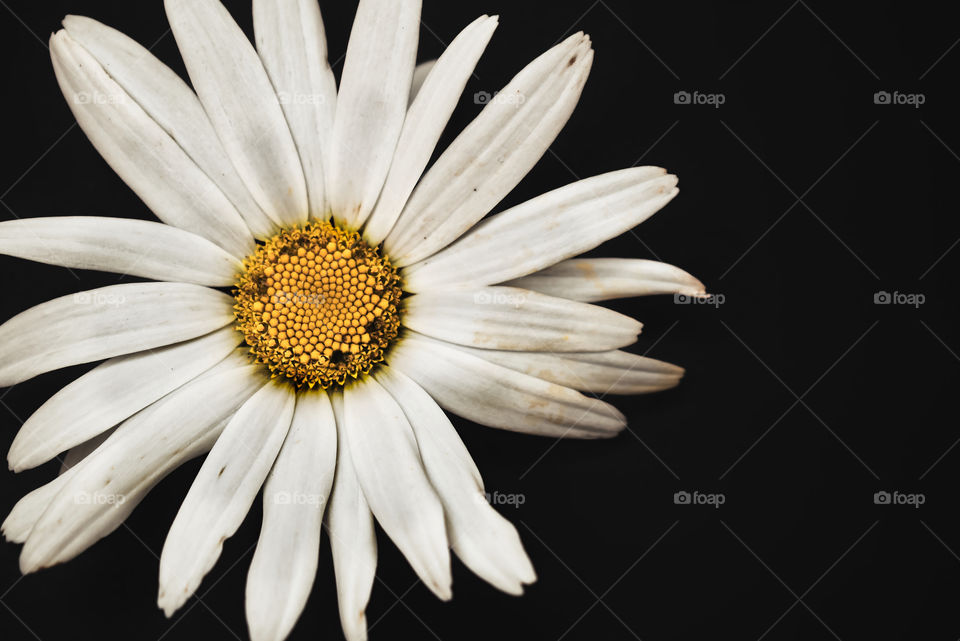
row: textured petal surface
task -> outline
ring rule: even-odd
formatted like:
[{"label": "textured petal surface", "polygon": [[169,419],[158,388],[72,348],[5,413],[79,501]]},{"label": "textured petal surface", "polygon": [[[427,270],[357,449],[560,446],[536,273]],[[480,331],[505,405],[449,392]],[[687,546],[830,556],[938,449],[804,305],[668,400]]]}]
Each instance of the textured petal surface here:
[{"label": "textured petal surface", "polygon": [[90,52],[117,83],[138,103],[140,107],[170,135],[190,157],[217,185],[237,209],[255,236],[262,238],[273,235],[277,221],[271,220],[254,200],[236,171],[193,90],[173,71],[137,42],[120,32],[89,18],[78,16],[67,16],[63,22],[68,34]]},{"label": "textured petal surface", "polygon": [[403,412],[389,393],[369,376],[345,389],[344,396],[345,435],[358,479],[371,510],[379,523],[401,551],[424,582],[439,598],[446,600],[451,597],[450,561],[442,506],[422,467],[415,436]]},{"label": "textured petal surface", "polygon": [[526,288],[555,296],[561,296],[574,300],[590,302],[637,296],[664,294],[680,294],[691,297],[704,296],[706,291],[702,283],[683,270],[662,262],[640,259],[602,258],[598,259],[570,259],[547,269],[513,281],[509,285]]},{"label": "textured petal surface", "polygon": [[545,194],[484,220],[457,242],[433,256],[404,270],[405,286],[410,292],[453,286],[473,286],[497,283],[527,275],[589,250],[639,224],[661,208],[677,194],[675,177],[656,167],[639,167],[613,172],[579,181]]},{"label": "textured petal surface", "polygon": [[462,94],[464,88],[497,26],[497,18],[484,16],[469,25],[453,40],[433,67],[408,111],[388,175],[376,207],[364,229],[364,237],[371,245],[379,244],[392,229],[429,160]]},{"label": "textured petal surface", "polygon": [[535,582],[536,576],[515,528],[492,508],[486,499],[481,478],[471,457],[445,413],[423,389],[406,376],[389,368],[381,368],[376,377],[398,402],[413,428],[425,469],[444,506],[449,540],[454,551],[470,569],[499,589],[514,595],[522,594],[524,584]]},{"label": "textured petal surface", "polygon": [[65,387],[46,402],[24,422],[10,448],[8,459],[11,469],[17,472],[42,464],[65,450],[79,445],[116,425],[211,368],[229,355],[240,341],[239,335],[231,326],[206,336],[156,350],[147,351],[108,360]]},{"label": "textured petal surface", "polygon": [[411,332],[400,341],[391,353],[390,365],[417,382],[445,409],[482,425],[544,436],[578,438],[610,438],[619,433],[626,425],[625,417],[613,406],[570,389],[495,364],[462,351],[454,346]]},{"label": "textured petal surface", "polygon": [[387,175],[405,117],[417,50],[421,4],[420,0],[360,0],[350,37],[342,75],[335,119],[327,185],[331,207],[335,220],[351,228],[360,227],[374,207]]},{"label": "textured petal surface", "polygon": [[246,515],[274,462],[290,426],[295,404],[295,393],[288,385],[271,381],[254,394],[232,417],[211,450],[186,496],[166,538],[160,560],[158,605],[169,617],[191,596],[219,557],[224,541],[234,533]]},{"label": "textured petal surface", "polygon": [[601,395],[610,394],[637,394],[661,391],[678,385],[684,373],[683,368],[657,360],[621,351],[553,354],[554,353],[487,350],[458,346],[462,350],[501,366],[570,388]]},{"label": "textured petal surface", "polygon": [[317,0],[253,0],[253,14],[257,49],[279,99],[298,150],[306,182],[311,218],[326,219],[328,211],[326,206],[324,154],[330,144],[337,97],[336,83],[327,58],[327,43],[319,6]]},{"label": "textured petal surface", "polygon": [[235,168],[264,212],[285,225],[301,224],[307,221],[308,203],[303,170],[287,121],[262,63],[250,42],[219,0],[165,0],[167,16],[191,80],[199,98]]},{"label": "textured petal surface", "polygon": [[103,158],[160,220],[211,240],[241,258],[253,248],[253,237],[234,206],[217,186],[162,127],[156,122],[111,78],[88,52],[71,38],[64,29],[50,38],[50,50],[55,74],[69,106],[83,131]]},{"label": "textured petal surface", "polygon": [[34,526],[54,499],[72,478],[74,473],[72,469],[66,471],[51,481],[35,489],[23,497],[17,502],[0,527],[7,542],[24,543],[29,536]]},{"label": "textured petal surface", "polygon": [[323,515],[333,482],[337,455],[337,439],[334,415],[327,394],[322,392],[308,392],[298,395],[290,429],[264,486],[263,505],[263,520],[259,540],[251,564],[246,586],[246,616],[252,641],[282,641],[289,634],[305,606],[316,575]]},{"label": "textured petal surface", "polygon": [[195,285],[175,283],[133,283],[106,287],[57,298],[24,311],[0,326],[0,386],[9,386],[55,369],[160,347],[201,336],[227,325],[233,320],[232,297],[218,291]]},{"label": "textured petal surface", "polygon": [[147,221],[87,216],[22,219],[0,222],[0,253],[45,263],[72,268],[104,271],[162,281],[184,282],[213,287],[232,286],[243,264],[239,259],[205,238],[168,225]]},{"label": "textured petal surface", "polygon": [[428,257],[455,240],[484,216],[513,189],[542,156],[567,121],[577,103],[591,66],[593,55],[589,41],[583,34],[575,34],[537,58],[516,76],[497,96],[492,98],[480,114],[445,151],[425,175],[411,197],[396,225],[385,240],[385,248],[394,265],[404,266]]},{"label": "textured petal surface", "polygon": [[61,475],[68,471],[92,453],[115,431],[116,427],[107,430],[69,449],[63,456],[59,473]]},{"label": "textured petal surface", "polygon": [[377,562],[377,544],[373,516],[359,484],[344,433],[345,429],[342,393],[334,392],[331,397],[337,423],[338,443],[336,474],[326,518],[336,579],[339,612],[342,628],[347,641],[365,641],[367,637],[367,623],[365,611],[370,598]]},{"label": "textured petal surface", "polygon": [[610,350],[632,344],[643,327],[640,323],[626,316],[605,308],[510,287],[482,287],[477,289],[427,292],[410,296],[405,303],[404,324],[420,333],[449,342],[483,348],[504,350],[573,352]]},{"label": "textured petal surface", "polygon": [[[253,393],[262,380],[244,356],[238,353],[199,378],[162,399],[123,423],[95,452],[52,482],[60,487],[31,532],[21,554],[21,570],[25,573],[69,560],[118,527],[154,485],[184,462],[209,450],[228,417]],[[44,497],[40,489],[22,499],[21,503],[39,503]],[[19,503],[14,511],[22,510]]]}]

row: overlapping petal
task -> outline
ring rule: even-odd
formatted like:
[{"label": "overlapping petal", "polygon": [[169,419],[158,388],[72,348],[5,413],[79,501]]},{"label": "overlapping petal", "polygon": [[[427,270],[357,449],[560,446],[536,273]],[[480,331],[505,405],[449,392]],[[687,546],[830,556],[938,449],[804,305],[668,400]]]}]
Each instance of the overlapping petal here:
[{"label": "overlapping petal", "polygon": [[132,283],[106,287],[57,298],[24,311],[0,326],[0,386],[9,386],[55,369],[160,347],[201,336],[225,326],[233,320],[232,299],[229,295],[201,286],[179,283]]}]

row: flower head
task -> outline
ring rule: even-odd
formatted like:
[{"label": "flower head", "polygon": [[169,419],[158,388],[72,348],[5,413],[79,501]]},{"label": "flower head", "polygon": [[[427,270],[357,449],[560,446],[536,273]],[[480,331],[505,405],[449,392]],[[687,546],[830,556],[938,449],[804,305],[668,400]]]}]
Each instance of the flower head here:
[{"label": "flower head", "polygon": [[573,112],[594,59],[590,41],[582,32],[566,38],[522,69],[430,166],[437,143],[498,21],[483,15],[464,29],[435,63],[415,69],[420,13],[418,0],[360,0],[339,87],[328,64],[324,30],[316,0],[253,0],[255,48],[218,0],[165,0],[167,14],[195,91],[137,42],[94,20],[69,15],[49,43],[55,72],[68,104],[91,143],[161,222],[82,216],[0,222],[0,253],[68,267],[108,271],[150,279],[61,297],[22,312],[0,326],[0,385],[11,386],[60,367],[104,361],[50,398],[21,428],[7,457],[14,471],[32,468],[68,451],[62,475],[20,500],[2,526],[7,539],[23,543],[20,568],[28,573],[69,560],[118,527],[151,489],[186,460],[207,455],[167,535],[160,561],[158,605],[170,616],[194,593],[262,489],[263,525],[247,579],[246,612],[252,639],[285,639],[305,605],[316,572],[322,525],[329,533],[343,629],[349,640],[366,638],[365,617],[377,559],[375,520],[437,597],[451,598],[450,550],[491,585],[515,595],[537,578],[515,528],[485,500],[483,481],[446,411],[486,426],[555,437],[610,438],[627,423],[620,411],[594,395],[648,393],[677,385],[683,369],[623,351],[641,332],[640,322],[592,303],[613,298],[660,293],[704,294],[702,284],[678,268],[645,259],[575,257],[642,222],[676,197],[676,177],[657,167],[638,167],[597,175],[488,216],[542,156]]}]

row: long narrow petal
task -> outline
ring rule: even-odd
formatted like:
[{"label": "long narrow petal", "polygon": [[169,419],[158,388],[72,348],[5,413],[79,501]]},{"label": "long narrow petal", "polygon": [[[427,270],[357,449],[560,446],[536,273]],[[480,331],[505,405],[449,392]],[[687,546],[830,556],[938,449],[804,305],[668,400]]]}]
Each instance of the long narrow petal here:
[{"label": "long narrow petal", "polygon": [[415,67],[410,90],[409,104],[413,103],[427,77],[435,65],[438,60],[434,59],[419,64]]},{"label": "long narrow petal", "polygon": [[229,295],[201,286],[177,283],[131,283],[111,286],[57,298],[24,311],[0,326],[0,387],[13,385],[43,373],[64,367],[165,346],[207,334],[233,321],[232,299]]},{"label": "long narrow petal", "polygon": [[544,436],[593,439],[615,437],[627,425],[624,416],[614,407],[600,400],[587,397],[571,389],[500,366],[462,351],[453,346],[411,332],[400,340],[390,355],[390,365],[416,381],[445,409],[482,425]]},{"label": "long narrow petal", "polygon": [[77,446],[71,448],[63,458],[58,477],[52,481],[34,490],[18,501],[0,528],[6,540],[17,543],[25,542],[35,524],[48,506],[72,476],[74,467],[98,449],[117,428],[111,428]]},{"label": "long narrow petal", "polygon": [[325,153],[330,145],[337,97],[336,83],[327,58],[327,45],[323,22],[317,0],[253,0],[253,15],[257,50],[276,91],[298,150],[305,177],[311,217],[325,220],[328,216],[325,193]]},{"label": "long narrow petal", "polygon": [[433,67],[408,111],[387,178],[377,204],[364,230],[364,237],[371,245],[377,245],[385,238],[395,224],[416,184],[425,169],[473,71],[497,26],[497,17],[482,16],[469,25],[453,40]]},{"label": "long narrow petal", "polygon": [[184,500],[167,536],[160,559],[158,604],[169,617],[191,596],[219,557],[224,541],[234,533],[248,512],[275,460],[290,427],[295,405],[295,394],[287,384],[271,381],[252,396],[233,416],[212,448]]},{"label": "long narrow petal", "polygon": [[348,227],[359,228],[372,210],[383,187],[404,121],[415,62],[418,41],[421,0],[360,0],[347,50],[338,99],[327,180],[328,196],[335,220]]},{"label": "long narrow petal", "polygon": [[534,60],[491,100],[479,115],[450,146],[424,176],[385,242],[386,252],[396,266],[404,266],[428,257],[455,240],[484,216],[516,186],[542,156],[567,121],[577,103],[593,60],[589,39],[582,34],[575,34]]},{"label": "long narrow petal", "polygon": [[[160,400],[123,423],[95,452],[49,484],[59,488],[32,529],[21,554],[21,569],[24,573],[68,561],[117,528],[156,483],[183,463],[209,450],[220,433],[226,420],[263,382],[255,368],[242,353],[238,353],[204,375]],[[38,490],[20,501],[8,521],[19,511],[23,514],[35,511],[45,494]]]},{"label": "long narrow petal", "polygon": [[359,484],[344,433],[343,401],[341,392],[334,392],[331,397],[337,423],[338,443],[336,474],[326,518],[336,579],[339,614],[346,641],[367,641],[367,624],[365,612],[374,582],[377,562],[377,545],[373,516]]},{"label": "long narrow petal", "polygon": [[172,70],[144,47],[121,32],[90,18],[70,15],[63,22],[68,34],[90,52],[118,84],[169,134],[220,189],[236,208],[256,237],[265,238],[274,234],[278,221],[267,216],[253,198],[231,162],[199,100],[190,87]]},{"label": "long narrow petal", "polygon": [[677,386],[684,374],[683,368],[661,361],[621,351],[574,353],[557,354],[553,353],[488,350],[457,346],[457,348],[501,366],[563,386],[599,395],[612,394],[641,394],[665,390]]},{"label": "long narrow petal", "polygon": [[205,238],[172,226],[148,221],[88,216],[21,219],[0,222],[0,253],[45,263],[78,269],[86,269],[133,275],[155,280],[190,283],[214,287],[232,286],[243,265],[240,260]]},{"label": "long narrow petal", "polygon": [[59,473],[61,475],[67,472],[92,453],[114,432],[117,426],[115,426],[69,449],[63,457],[60,468]]},{"label": "long narrow petal", "polygon": [[398,371],[382,367],[375,376],[402,408],[414,431],[425,469],[444,506],[448,534],[452,548],[469,568],[496,587],[510,594],[522,594],[524,584],[535,582],[536,576],[515,528],[492,508],[485,498],[482,480],[470,455],[444,412],[421,387]]},{"label": "long narrow petal", "polygon": [[404,270],[405,287],[411,292],[453,286],[474,286],[498,283],[530,274],[587,251],[641,223],[661,208],[677,194],[675,177],[656,167],[642,167],[621,170],[582,180],[545,194],[484,220],[457,242],[431,257]]},{"label": "long narrow petal", "polygon": [[707,291],[702,283],[684,270],[662,262],[640,259],[610,258],[594,259],[570,259],[543,270],[510,282],[510,286],[521,287],[547,294],[580,301],[591,302],[629,297],[662,294],[680,294],[691,297],[703,296]]},{"label": "long narrow petal", "polygon": [[47,508],[73,477],[76,472],[71,468],[49,482],[35,489],[23,497],[17,502],[0,527],[6,540],[15,543],[25,543],[35,525]]},{"label": "long narrow petal", "polygon": [[307,392],[298,396],[290,429],[264,486],[263,519],[259,541],[251,563],[246,586],[246,615],[252,641],[283,641],[292,629],[306,604],[317,571],[323,515],[334,479],[337,455],[337,436],[334,416],[327,393]]},{"label": "long narrow petal", "polygon": [[91,142],[104,159],[161,221],[208,238],[239,258],[245,255],[254,247],[250,231],[233,205],[217,186],[164,129],[147,114],[104,70],[88,51],[73,40],[64,29],[51,36],[50,49],[54,70],[62,91],[77,121]]},{"label": "long narrow petal", "polygon": [[554,351],[567,352],[604,351],[633,344],[641,330],[642,324],[624,315],[602,307],[545,295],[523,289],[504,287],[482,287],[466,290],[461,289],[420,293],[407,298],[405,304],[404,325],[423,334],[453,343],[489,349],[524,351]]},{"label": "long narrow petal", "polygon": [[291,133],[276,95],[261,61],[250,42],[219,0],[165,0],[166,13],[191,80],[199,98],[235,168],[264,212],[285,225],[301,224],[307,221],[308,203],[303,170]]},{"label": "long narrow petal", "polygon": [[8,459],[11,469],[17,472],[40,465],[62,452],[86,441],[116,425],[211,368],[229,355],[240,341],[239,334],[230,326],[206,336],[160,349],[142,352],[109,360],[74,381],[52,397],[30,416],[20,429],[10,448]]},{"label": "long narrow petal", "polygon": [[371,377],[344,389],[345,434],[356,473],[364,494],[376,519],[408,560],[421,579],[443,601],[451,598],[450,560],[442,506],[423,469],[414,434],[403,412],[389,393]]}]

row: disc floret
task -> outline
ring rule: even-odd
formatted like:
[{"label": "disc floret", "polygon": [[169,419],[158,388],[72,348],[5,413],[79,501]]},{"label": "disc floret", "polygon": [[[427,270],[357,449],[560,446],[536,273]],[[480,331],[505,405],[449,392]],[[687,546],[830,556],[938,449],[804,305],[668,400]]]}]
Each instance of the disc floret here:
[{"label": "disc floret", "polygon": [[375,247],[367,246],[358,233],[342,230],[326,221],[284,230],[260,246],[244,262],[244,270],[236,285],[234,309],[239,330],[257,361],[266,365],[275,376],[283,376],[297,386],[329,388],[370,372],[372,367],[383,360],[386,349],[397,335],[400,326],[399,309],[401,291],[398,273]]}]

